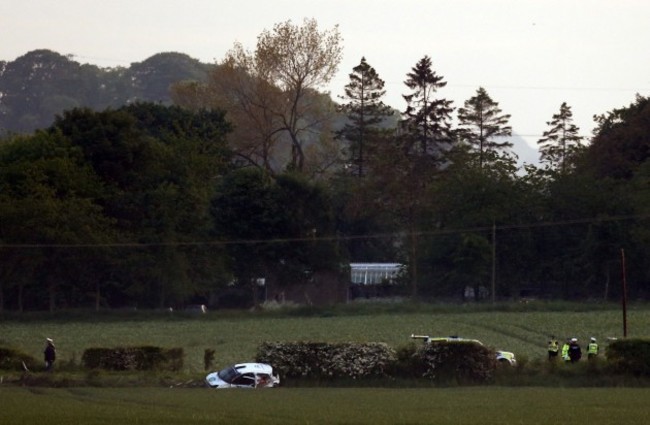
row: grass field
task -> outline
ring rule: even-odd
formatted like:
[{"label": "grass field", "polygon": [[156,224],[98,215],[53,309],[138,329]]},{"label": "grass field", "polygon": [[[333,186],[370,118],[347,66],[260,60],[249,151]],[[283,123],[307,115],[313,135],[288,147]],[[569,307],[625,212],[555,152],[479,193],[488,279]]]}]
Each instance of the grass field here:
[{"label": "grass field", "polygon": [[[96,425],[103,424],[331,424],[555,424],[561,422],[608,424],[637,424],[650,422],[648,383],[589,374],[587,364],[570,367],[562,365],[556,374],[511,375],[510,379],[487,386],[434,388],[426,384],[381,386],[366,383],[364,388],[348,384],[336,388],[312,387],[307,384],[270,390],[214,390],[206,388],[184,388],[176,383],[186,379],[200,384],[204,375],[203,354],[206,348],[216,349],[215,369],[233,362],[253,359],[261,341],[383,341],[396,348],[411,342],[410,333],[437,335],[459,335],[478,339],[493,347],[514,351],[521,361],[545,366],[546,341],[550,333],[562,338],[575,335],[583,342],[592,335],[604,342],[607,337],[622,335],[622,315],[617,306],[583,305],[546,309],[537,305],[492,310],[476,307],[434,308],[430,307],[364,308],[357,310],[270,313],[218,312],[197,316],[151,314],[107,315],[88,313],[0,317],[0,345],[16,348],[41,359],[45,336],[55,338],[59,356],[54,374],[34,373],[39,386],[25,387],[7,384],[9,376],[0,376],[0,424]],[[127,345],[154,345],[164,347],[182,347],[186,352],[185,370],[169,379],[150,373],[145,377],[135,374],[106,374],[96,383],[104,388],[70,385],[71,380],[62,388],[49,388],[49,384],[84,375],[78,368],[83,351],[90,347],[109,347]],[[630,309],[627,317],[628,337],[647,337],[650,330],[650,307],[641,305]]]},{"label": "grass field", "polygon": [[[325,312],[319,315],[305,316],[290,314],[232,314],[212,313],[194,317],[168,315],[120,318],[89,315],[70,318],[52,318],[42,317],[23,320],[14,318],[0,321],[0,346],[15,347],[41,360],[44,340],[48,336],[56,341],[59,365],[66,362],[78,363],[85,349],[91,347],[108,347],[130,345],[152,345],[164,347],[181,347],[186,351],[185,372],[189,374],[203,373],[203,353],[208,348],[216,350],[215,367],[253,359],[259,344],[264,341],[348,341],[385,342],[396,348],[409,343],[411,333],[438,335],[458,335],[483,341],[486,345],[515,352],[520,360],[535,360],[545,357],[547,337],[552,333],[559,338],[574,336],[584,343],[591,336],[598,338],[604,348],[607,337],[622,337],[622,312],[615,306],[608,308],[600,306],[592,310],[584,305],[576,305],[577,312],[566,309],[559,311],[546,311],[519,307],[519,311],[483,311],[479,309],[460,307],[441,311],[423,308],[412,311],[363,310],[361,314],[332,314]],[[650,335],[650,307],[642,306],[630,310],[627,317],[628,337],[646,337]]]},{"label": "grass field", "polygon": [[650,423],[650,410],[647,405],[650,389],[610,388],[587,389],[509,388],[393,389],[316,388],[256,390],[165,389],[161,388],[119,389],[78,388],[58,389],[28,388],[0,388],[0,423],[15,425],[47,424],[52,425],[156,424],[302,424],[456,424],[528,424],[589,423],[601,425],[639,424]]}]

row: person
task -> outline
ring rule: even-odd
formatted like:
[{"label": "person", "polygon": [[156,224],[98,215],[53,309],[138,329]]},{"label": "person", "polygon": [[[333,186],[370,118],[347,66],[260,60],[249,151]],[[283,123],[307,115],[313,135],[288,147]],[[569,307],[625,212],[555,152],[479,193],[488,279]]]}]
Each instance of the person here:
[{"label": "person", "polygon": [[548,360],[550,361],[554,361],[557,357],[558,356],[559,344],[558,340],[553,336],[551,336],[548,342]]},{"label": "person", "polygon": [[50,338],[46,338],[46,346],[44,351],[45,369],[47,372],[52,371],[54,362],[56,359],[56,349],[53,340]]},{"label": "person", "polygon": [[597,356],[599,352],[599,347],[597,343],[596,338],[592,337],[591,336],[590,342],[588,345],[587,349],[588,359],[591,360],[597,357]]},{"label": "person", "polygon": [[582,354],[580,346],[577,339],[576,338],[572,338],[570,342],[568,353],[569,358],[572,363],[578,362],[581,358]]},{"label": "person", "polygon": [[267,387],[270,381],[269,377],[265,375],[259,375],[258,377],[258,381],[256,385],[257,388],[262,388]]},{"label": "person", "polygon": [[572,339],[568,338],[567,339],[562,346],[561,355],[563,360],[568,362],[569,361],[570,361],[569,353],[570,341]]}]

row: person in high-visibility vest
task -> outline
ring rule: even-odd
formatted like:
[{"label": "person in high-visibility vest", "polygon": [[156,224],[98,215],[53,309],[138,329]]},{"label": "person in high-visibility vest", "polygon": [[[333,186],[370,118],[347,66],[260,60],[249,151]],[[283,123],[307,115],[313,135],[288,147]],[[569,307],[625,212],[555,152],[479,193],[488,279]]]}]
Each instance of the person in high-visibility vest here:
[{"label": "person in high-visibility vest", "polygon": [[548,342],[548,359],[549,361],[553,361],[557,358],[559,349],[559,343],[557,339],[553,336],[552,335]]},{"label": "person in high-visibility vest", "polygon": [[567,339],[563,345],[561,351],[561,356],[564,361],[570,361],[569,352],[570,343],[571,339],[569,338],[567,338]]},{"label": "person in high-visibility vest", "polygon": [[592,337],[591,336],[590,342],[588,345],[587,349],[588,359],[592,359],[596,358],[599,352],[599,347],[597,343],[596,338]]}]

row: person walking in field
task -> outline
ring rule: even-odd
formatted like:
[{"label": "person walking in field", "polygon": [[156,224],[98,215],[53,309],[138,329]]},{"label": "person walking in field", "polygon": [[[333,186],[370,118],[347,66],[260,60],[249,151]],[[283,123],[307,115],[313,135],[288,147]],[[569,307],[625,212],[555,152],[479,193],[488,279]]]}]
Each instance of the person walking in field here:
[{"label": "person walking in field", "polygon": [[53,342],[52,338],[46,338],[46,346],[44,352],[45,370],[49,372],[53,370],[53,365],[56,358],[56,349]]},{"label": "person walking in field", "polygon": [[596,338],[592,337],[591,336],[590,342],[587,347],[588,360],[592,360],[594,359],[598,356],[599,352],[599,347],[597,343]]},{"label": "person walking in field", "polygon": [[548,342],[548,360],[551,361],[555,361],[558,355],[559,347],[559,343],[555,336],[551,336]]},{"label": "person walking in field", "polygon": [[570,361],[569,353],[570,341],[572,339],[568,338],[567,339],[564,343],[561,350],[561,356],[564,361]]},{"label": "person walking in field", "polygon": [[569,346],[568,355],[572,363],[578,362],[581,358],[582,354],[580,344],[579,346],[578,341],[576,338],[572,338]]}]

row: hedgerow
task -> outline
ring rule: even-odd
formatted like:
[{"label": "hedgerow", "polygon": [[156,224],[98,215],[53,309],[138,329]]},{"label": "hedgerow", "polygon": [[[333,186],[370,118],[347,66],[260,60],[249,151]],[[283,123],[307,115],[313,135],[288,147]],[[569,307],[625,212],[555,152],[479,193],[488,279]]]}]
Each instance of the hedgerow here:
[{"label": "hedgerow", "polygon": [[18,350],[12,348],[0,347],[0,370],[14,370],[34,369],[38,362],[33,357]]},{"label": "hedgerow", "polygon": [[84,350],[82,361],[83,366],[89,369],[99,369],[117,371],[167,370],[172,371],[179,371],[183,365],[183,348],[164,349],[159,347],[147,346],[140,347],[91,348]]},{"label": "hedgerow", "polygon": [[283,376],[291,378],[350,378],[355,379],[374,376],[410,377],[423,377],[436,382],[481,383],[489,382],[493,378],[496,367],[495,352],[480,344],[469,342],[437,343],[425,344],[417,349],[395,351],[385,343],[339,343],[333,344],[322,342],[265,342],[258,348],[257,361],[272,364]]},{"label": "hedgerow", "polygon": [[258,349],[256,361],[272,364],[284,377],[337,378],[350,378],[355,379],[363,377],[386,375],[388,371],[396,359],[395,351],[386,344],[382,343],[335,343],[313,342],[264,342]]},{"label": "hedgerow", "polygon": [[614,341],[608,345],[606,353],[609,366],[613,372],[631,374],[635,376],[650,376],[650,340],[646,339],[626,339]]}]

